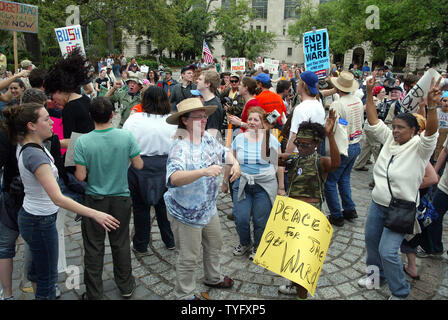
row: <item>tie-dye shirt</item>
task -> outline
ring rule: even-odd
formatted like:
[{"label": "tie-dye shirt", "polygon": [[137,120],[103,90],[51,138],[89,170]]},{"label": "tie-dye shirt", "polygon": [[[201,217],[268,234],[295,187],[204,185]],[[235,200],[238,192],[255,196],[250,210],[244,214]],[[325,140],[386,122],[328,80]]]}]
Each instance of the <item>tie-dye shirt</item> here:
[{"label": "tie-dye shirt", "polygon": [[200,228],[206,226],[217,212],[216,205],[221,179],[219,175],[217,178],[209,177],[202,177],[189,184],[177,187],[171,184],[170,177],[175,171],[188,171],[206,168],[212,165],[222,165],[225,160],[225,156],[227,149],[209,134],[205,132],[202,138],[201,144],[195,144],[186,139],[176,139],[171,146],[167,162],[167,170],[166,181],[168,189],[164,196],[165,201],[168,213],[182,222],[193,227]]}]

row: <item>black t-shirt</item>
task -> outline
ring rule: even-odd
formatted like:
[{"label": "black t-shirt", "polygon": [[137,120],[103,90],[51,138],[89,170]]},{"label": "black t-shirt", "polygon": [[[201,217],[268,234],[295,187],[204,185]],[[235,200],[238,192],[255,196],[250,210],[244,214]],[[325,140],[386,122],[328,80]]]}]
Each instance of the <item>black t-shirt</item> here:
[{"label": "black t-shirt", "polygon": [[64,107],[62,111],[62,116],[63,132],[64,138],[69,139],[71,136],[72,132],[83,133],[88,133],[94,129],[94,124],[89,114],[89,110],[90,100],[85,94],[81,98],[68,102]]},{"label": "black t-shirt", "polygon": [[22,198],[18,199],[17,195],[10,193],[10,186],[14,177],[19,176],[19,172],[16,155],[16,146],[12,145],[6,132],[0,127],[0,167],[4,169],[3,174],[3,178],[4,180],[0,204],[0,219],[1,223],[11,229],[18,231],[17,214],[19,208],[21,207],[23,199]]},{"label": "black t-shirt", "polygon": [[220,130],[222,129],[222,125],[224,118],[224,110],[221,103],[219,98],[215,96],[214,98],[210,100],[203,103],[204,106],[217,105],[218,107],[216,111],[211,115],[208,118],[206,129],[216,129]]},{"label": "black t-shirt", "polygon": [[9,140],[7,133],[0,127],[0,168],[3,168],[4,190],[9,192],[9,186],[11,182],[13,177],[19,175],[19,172],[16,155],[15,156],[16,146],[13,146]]},{"label": "black t-shirt", "polygon": [[98,83],[98,86],[102,86],[101,85],[106,88],[107,88],[107,85],[109,81],[109,80],[107,77],[103,79],[98,78],[96,79],[96,83]]}]

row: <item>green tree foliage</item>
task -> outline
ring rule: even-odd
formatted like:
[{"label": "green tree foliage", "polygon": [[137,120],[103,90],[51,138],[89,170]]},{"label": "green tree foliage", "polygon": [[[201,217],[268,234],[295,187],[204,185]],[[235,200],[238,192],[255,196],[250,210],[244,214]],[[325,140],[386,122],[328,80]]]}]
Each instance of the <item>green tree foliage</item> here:
[{"label": "green tree foliage", "polygon": [[263,52],[268,51],[275,47],[273,40],[276,34],[269,32],[265,32],[258,30],[249,27],[250,22],[254,20],[254,16],[247,0],[242,0],[237,3],[231,2],[229,8],[222,7],[213,12],[216,32],[221,35],[227,56],[236,57],[246,57],[254,60],[256,56]]},{"label": "green tree foliage", "polygon": [[[434,0],[335,0],[322,4],[313,9],[309,1],[298,1],[300,18],[297,22],[289,27],[288,32],[293,39],[300,43],[304,32],[310,31],[312,27],[328,29],[331,49],[334,53],[343,53],[348,49],[360,44],[365,41],[370,41],[374,50],[373,59],[382,58],[403,49],[418,55],[428,55],[432,57],[431,63],[440,63],[448,61],[448,23],[446,18],[448,14],[448,5],[446,1]],[[377,6],[379,10],[379,29],[366,28],[366,20],[374,13],[366,12],[366,8],[372,5]]]}]

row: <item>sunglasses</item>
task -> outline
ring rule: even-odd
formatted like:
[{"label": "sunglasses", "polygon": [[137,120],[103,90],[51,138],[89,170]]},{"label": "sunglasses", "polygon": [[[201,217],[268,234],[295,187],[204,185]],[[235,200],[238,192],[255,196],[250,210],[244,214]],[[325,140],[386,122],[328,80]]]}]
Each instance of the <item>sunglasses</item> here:
[{"label": "sunglasses", "polygon": [[237,83],[240,81],[238,80],[230,80],[231,83]]}]

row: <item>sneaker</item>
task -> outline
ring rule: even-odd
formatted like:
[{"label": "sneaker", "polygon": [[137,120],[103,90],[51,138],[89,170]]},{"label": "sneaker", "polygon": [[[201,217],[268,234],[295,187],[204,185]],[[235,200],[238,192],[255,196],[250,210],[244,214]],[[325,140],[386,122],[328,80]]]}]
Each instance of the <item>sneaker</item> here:
[{"label": "sneaker", "polygon": [[246,246],[244,246],[240,244],[238,244],[234,249],[233,251],[233,255],[237,256],[241,256],[245,254],[245,253],[249,251],[252,245],[250,244]]},{"label": "sneaker", "polygon": [[427,253],[424,249],[419,246],[417,249],[417,257],[422,258],[440,258],[443,254],[443,252],[433,253]]},{"label": "sneaker", "polygon": [[340,227],[344,226],[344,217],[342,216],[338,217],[334,217],[330,215],[328,219],[329,219],[329,222],[333,225]]},{"label": "sneaker", "polygon": [[345,219],[349,220],[358,218],[358,216],[356,210],[354,209],[355,210],[351,210],[343,211],[343,215],[344,219]]},{"label": "sneaker", "polygon": [[61,296],[61,292],[58,285],[56,283],[55,288],[55,293],[56,299],[59,299]]},{"label": "sneaker", "polygon": [[131,298],[134,293],[134,292],[136,288],[136,284],[134,283],[132,290],[128,293],[121,294],[123,298],[127,299]]},{"label": "sneaker", "polygon": [[167,249],[170,250],[174,250],[175,248],[174,244],[173,246],[167,246]]},{"label": "sneaker", "polygon": [[292,284],[288,284],[290,285],[283,285],[279,286],[278,291],[283,294],[288,295],[297,295],[297,292],[295,286]]},{"label": "sneaker", "polygon": [[249,257],[249,260],[253,261],[257,250],[256,248],[252,248],[252,251]]},{"label": "sneaker", "polygon": [[[360,279],[359,279],[357,283],[358,283],[358,286],[363,288],[370,289],[376,289],[374,286],[374,278],[364,277]],[[380,287],[386,284],[386,280],[380,278]]]}]

